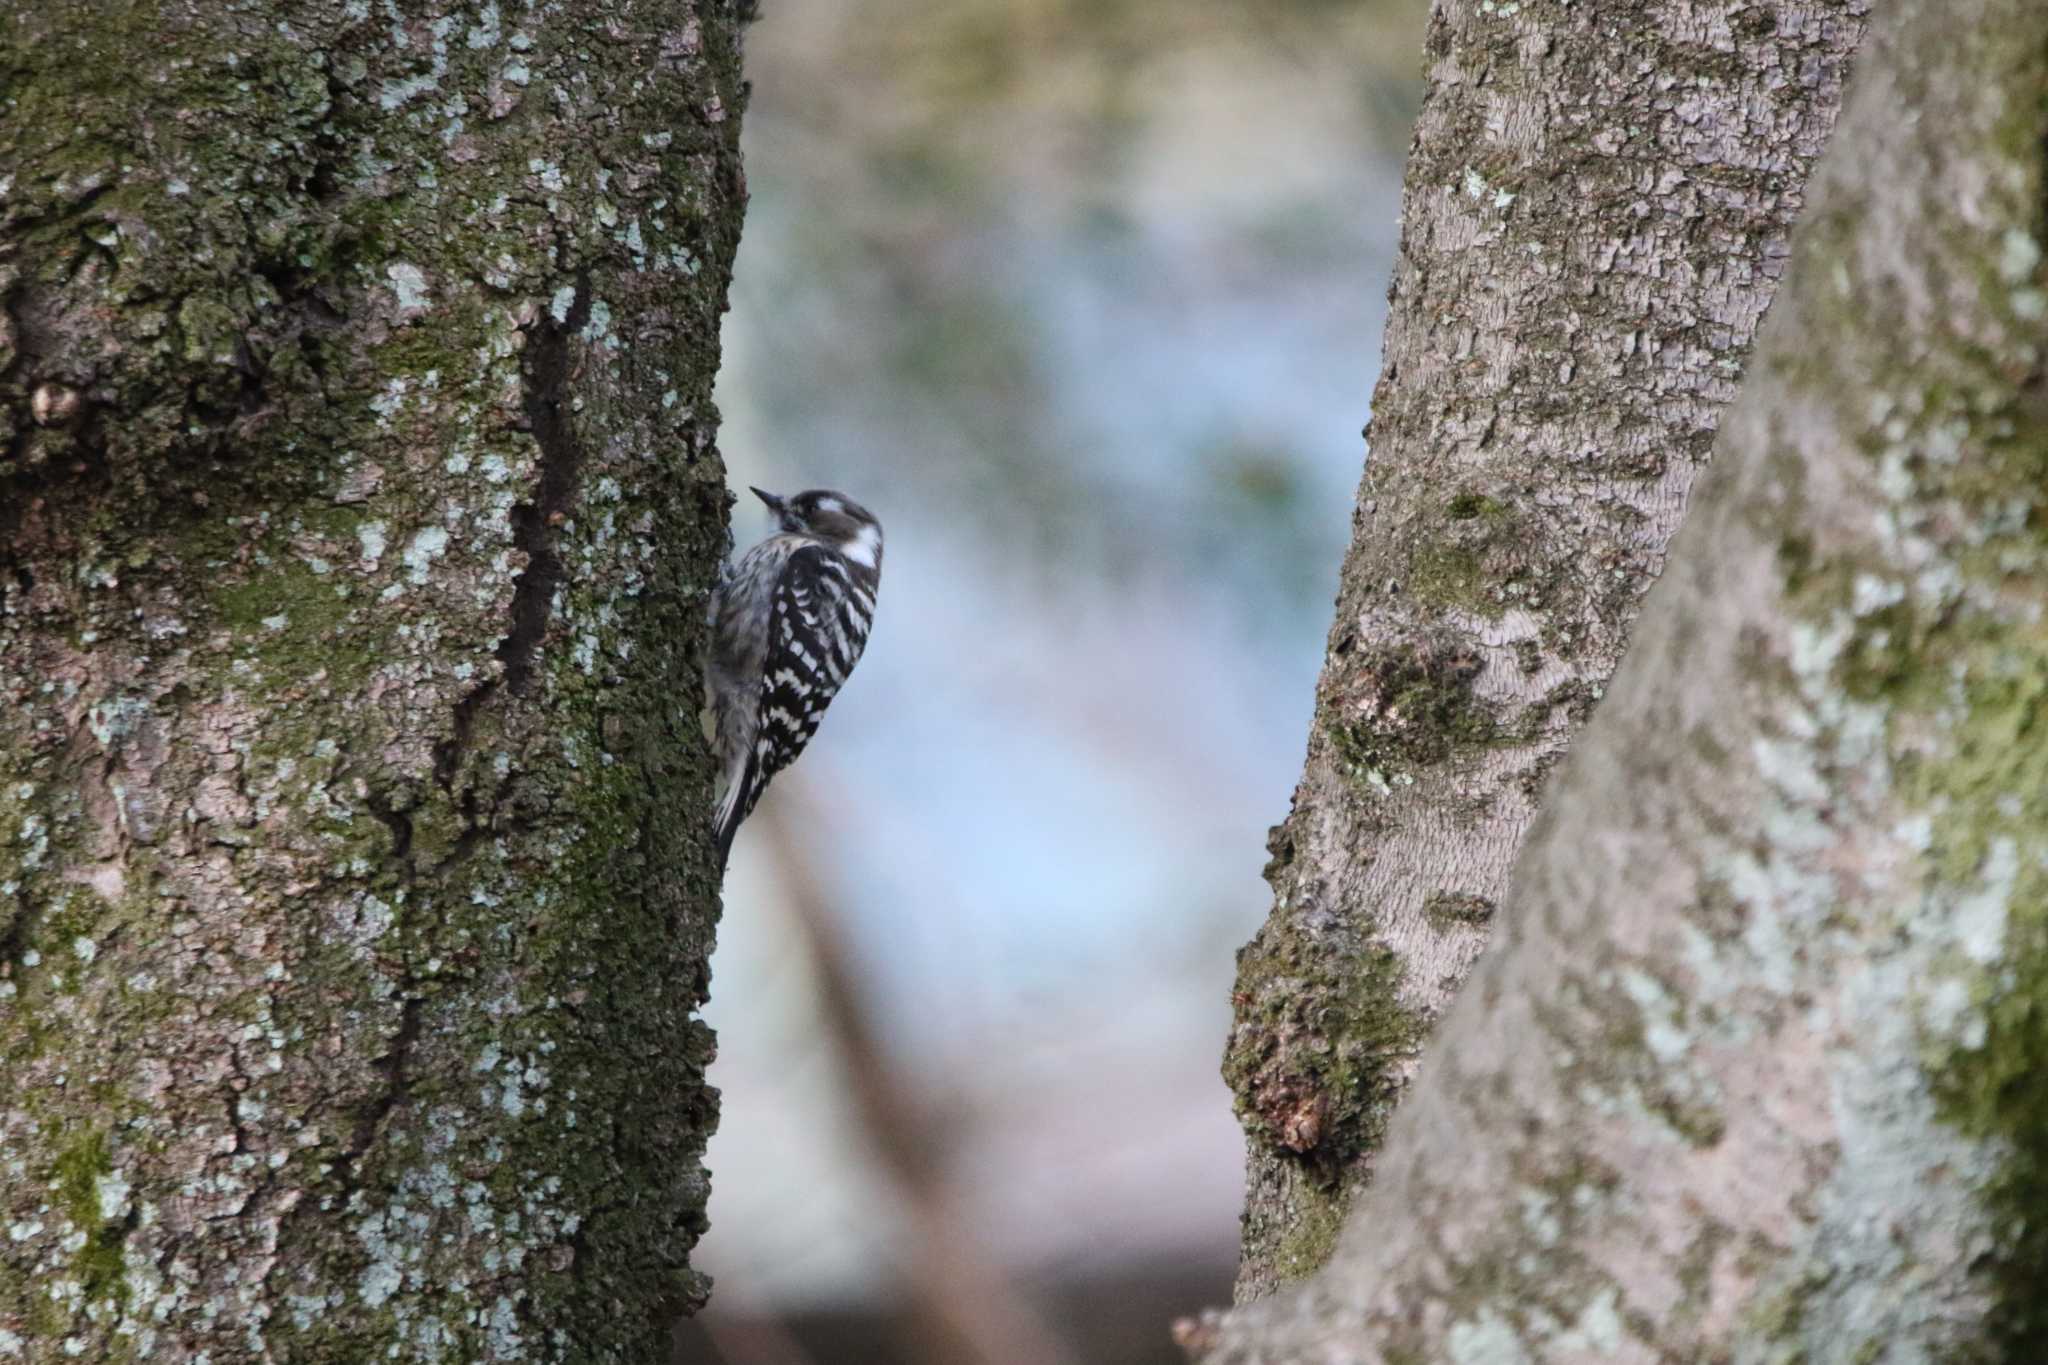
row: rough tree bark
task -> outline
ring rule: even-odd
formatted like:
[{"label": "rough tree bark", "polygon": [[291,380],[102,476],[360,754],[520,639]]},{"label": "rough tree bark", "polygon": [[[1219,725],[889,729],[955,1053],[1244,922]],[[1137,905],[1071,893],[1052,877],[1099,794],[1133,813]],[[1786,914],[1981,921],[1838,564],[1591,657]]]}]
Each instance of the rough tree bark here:
[{"label": "rough tree bark", "polygon": [[1441,0],[1429,33],[1430,89],[1408,164],[1403,236],[1364,479],[1317,699],[1304,776],[1271,844],[1275,909],[1240,957],[1235,1019],[1224,1064],[1249,1141],[1240,1301],[1313,1270],[1326,1257],[1428,1034],[1478,957],[1545,780],[1611,677],[1774,291],[1810,167],[1831,129],[1867,0],[1536,0],[1518,5]]},{"label": "rough tree bark", "polygon": [[1441,1028],[1330,1264],[1303,1287],[1238,1310],[1211,1361],[2034,1361],[2048,1356],[2048,1113],[2040,1080],[2048,1046],[2048,285],[2048,10],[2032,0],[1900,0],[1874,34],[1752,373],[1613,688],[1559,777],[1518,868],[1499,937]]},{"label": "rough tree bark", "polygon": [[641,0],[45,0],[0,11],[0,937],[0,1358],[179,1361],[662,1360],[666,1318],[703,1295],[686,1255],[703,1224],[710,1034],[697,1020],[718,901],[705,829],[709,774],[694,716],[701,612],[724,543],[726,503],[709,396],[744,190],[738,163],[739,17],[730,3]]}]

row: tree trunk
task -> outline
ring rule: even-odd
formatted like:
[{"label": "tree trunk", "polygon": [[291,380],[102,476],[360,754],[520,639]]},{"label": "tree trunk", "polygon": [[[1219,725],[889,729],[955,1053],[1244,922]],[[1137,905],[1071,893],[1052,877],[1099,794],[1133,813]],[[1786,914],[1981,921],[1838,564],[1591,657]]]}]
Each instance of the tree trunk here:
[{"label": "tree trunk", "polygon": [[711,777],[695,718],[703,607],[727,534],[710,386],[740,213],[738,18],[731,3],[45,0],[0,13],[0,980],[0,1359],[124,1361],[663,1360],[666,1319],[704,1295],[686,1255],[703,1224],[711,1035],[698,1021],[718,901],[705,821]]},{"label": "tree trunk", "polygon": [[1444,1023],[1330,1263],[1302,1289],[1244,1309],[1225,1323],[1212,1361],[2030,1361],[2048,1358],[2048,1120],[2040,1080],[2048,1048],[2048,481],[2048,278],[2048,11],[2033,0],[1900,0],[1872,42],[1752,375],[1614,687],[1555,785],[1517,871],[1501,934]]},{"label": "tree trunk", "polygon": [[1443,0],[1430,29],[1431,87],[1408,166],[1403,239],[1364,476],[1301,781],[1288,820],[1272,833],[1273,914],[1240,957],[1235,1019],[1224,1066],[1248,1136],[1248,1187],[1238,1298],[1254,1298],[1322,1263],[1355,1193],[1370,1180],[1381,1134],[1427,1037],[1482,949],[1542,786],[1611,677],[1776,286],[1809,169],[1831,128],[1867,0],[1677,0],[1511,5]]}]

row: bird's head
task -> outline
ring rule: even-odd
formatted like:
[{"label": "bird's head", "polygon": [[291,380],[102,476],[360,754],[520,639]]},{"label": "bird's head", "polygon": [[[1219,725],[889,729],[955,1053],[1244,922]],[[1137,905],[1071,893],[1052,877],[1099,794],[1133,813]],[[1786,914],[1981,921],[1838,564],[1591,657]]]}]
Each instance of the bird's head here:
[{"label": "bird's head", "polygon": [[882,532],[878,521],[869,511],[841,492],[813,489],[783,498],[755,487],[750,490],[768,506],[783,531],[808,535],[828,543],[855,562],[878,570],[882,548]]}]

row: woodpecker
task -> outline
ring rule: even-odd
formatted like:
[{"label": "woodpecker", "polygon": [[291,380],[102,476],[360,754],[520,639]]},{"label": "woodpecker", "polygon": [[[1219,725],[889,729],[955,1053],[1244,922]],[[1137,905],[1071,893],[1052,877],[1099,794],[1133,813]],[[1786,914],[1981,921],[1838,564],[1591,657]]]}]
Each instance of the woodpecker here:
[{"label": "woodpecker", "polygon": [[715,818],[720,869],[726,864],[738,825],[749,815],[771,778],[796,759],[816,730],[820,718],[862,655],[876,606],[883,547],[881,527],[875,517],[844,493],[812,489],[786,498],[753,488],[775,517],[780,529],[738,559],[713,595],[711,644],[707,672],[712,728],[723,783]]}]

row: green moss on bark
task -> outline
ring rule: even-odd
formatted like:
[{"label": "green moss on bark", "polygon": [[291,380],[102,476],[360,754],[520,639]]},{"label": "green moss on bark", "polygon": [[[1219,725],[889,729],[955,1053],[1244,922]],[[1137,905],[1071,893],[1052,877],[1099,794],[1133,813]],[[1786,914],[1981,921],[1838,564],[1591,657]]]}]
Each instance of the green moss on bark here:
[{"label": "green moss on bark", "polygon": [[1491,741],[1500,731],[1494,708],[1473,689],[1480,667],[1476,654],[1458,649],[1418,646],[1375,650],[1348,674],[1348,694],[1325,707],[1330,744],[1348,772],[1368,781],[1377,775],[1380,784],[1408,769],[1441,763],[1457,752]]},{"label": "green moss on bark", "polygon": [[[1347,1164],[1375,1148],[1401,1081],[1400,1068],[1410,1061],[1426,1027],[1399,997],[1404,972],[1398,956],[1383,947],[1369,947],[1355,960],[1329,961],[1300,941],[1266,934],[1239,952],[1237,988],[1239,1007],[1223,1069],[1245,1127],[1273,1148],[1299,1157],[1324,1184],[1333,1186]],[[1324,1245],[1327,1239],[1317,1232],[1296,1246]]]},{"label": "green moss on bark", "polygon": [[1304,1173],[1293,1181],[1287,1205],[1290,1214],[1283,1232],[1273,1244],[1272,1255],[1275,1272],[1287,1280],[1303,1279],[1321,1268],[1332,1256],[1351,1205],[1351,1188],[1341,1184],[1331,1184]]}]

